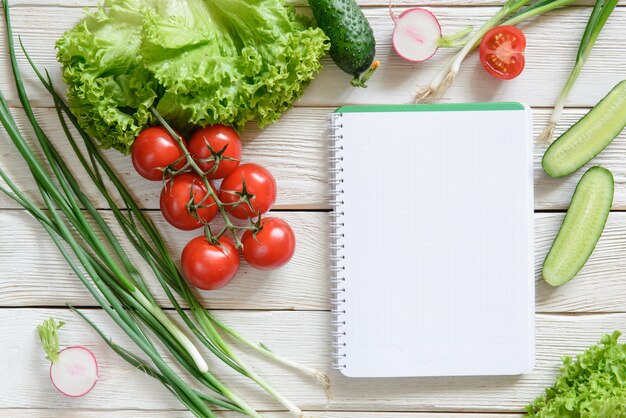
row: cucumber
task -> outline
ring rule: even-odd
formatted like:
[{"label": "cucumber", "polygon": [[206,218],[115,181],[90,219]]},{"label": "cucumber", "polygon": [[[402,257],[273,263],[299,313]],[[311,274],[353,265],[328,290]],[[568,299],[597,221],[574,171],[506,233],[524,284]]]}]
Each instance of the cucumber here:
[{"label": "cucumber", "polygon": [[554,142],[546,151],[542,160],[542,167],[547,174],[552,177],[560,177],[568,175],[576,171],[590,161],[612,142],[626,126],[626,79],[619,83],[587,114]]},{"label": "cucumber", "polygon": [[576,188],[571,203],[559,232],[549,252],[544,261],[542,274],[545,281],[553,286],[559,286],[566,283],[574,277],[584,265],[593,251],[603,231],[612,205],[614,192],[614,179],[610,171],[602,167],[596,166],[591,168],[583,175]]},{"label": "cucumber", "polygon": [[337,66],[347,73],[353,75],[352,86],[367,87],[365,83],[377,66],[374,61],[376,51],[373,31],[368,21],[355,0],[308,0],[318,25],[330,40],[330,55]]}]

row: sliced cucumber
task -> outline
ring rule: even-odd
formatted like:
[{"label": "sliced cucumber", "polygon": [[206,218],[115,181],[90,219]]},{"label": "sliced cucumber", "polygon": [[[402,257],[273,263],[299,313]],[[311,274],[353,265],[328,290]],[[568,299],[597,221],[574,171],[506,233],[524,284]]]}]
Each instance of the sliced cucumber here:
[{"label": "sliced cucumber", "polygon": [[602,167],[597,166],[591,168],[583,175],[576,188],[571,203],[559,232],[543,264],[543,277],[551,286],[559,286],[566,283],[574,277],[584,265],[593,251],[603,231],[612,205],[614,192],[614,179],[610,171]]},{"label": "sliced cucumber", "polygon": [[563,134],[548,148],[543,157],[542,164],[544,170],[550,177],[560,177],[568,175],[576,171],[590,161],[612,142],[626,126],[626,80],[619,83],[587,114],[567,131]]}]

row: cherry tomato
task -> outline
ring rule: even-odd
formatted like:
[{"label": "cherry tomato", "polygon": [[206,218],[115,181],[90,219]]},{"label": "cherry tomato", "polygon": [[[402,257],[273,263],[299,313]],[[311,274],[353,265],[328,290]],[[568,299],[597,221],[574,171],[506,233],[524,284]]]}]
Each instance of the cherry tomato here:
[{"label": "cherry tomato", "polygon": [[292,229],[286,221],[278,218],[269,217],[261,220],[261,229],[255,234],[251,231],[246,231],[242,237],[243,251],[243,256],[250,265],[258,269],[265,270],[270,270],[279,268],[289,262],[295,251],[295,235]]},{"label": "cherry tomato", "polygon": [[235,218],[244,219],[257,216],[268,211],[275,202],[277,191],[276,181],[269,171],[257,164],[243,164],[236,169],[222,181],[219,197],[222,203],[234,203],[239,201],[242,195],[248,196],[252,208],[246,202],[236,205],[231,205],[225,207]]},{"label": "cherry tomato", "polygon": [[481,41],[480,48],[480,60],[483,66],[490,75],[499,79],[510,80],[520,75],[525,66],[525,57],[526,39],[524,33],[520,30],[513,26],[499,26],[488,31]]},{"label": "cherry tomato", "polygon": [[239,254],[232,240],[225,236],[220,237],[219,244],[213,244],[208,241],[205,236],[200,236],[191,240],[185,247],[182,253],[181,260],[182,269],[186,278],[189,283],[198,288],[205,290],[215,290],[223,287],[230,282],[238,270],[240,263],[240,259]]},{"label": "cherry tomato", "polygon": [[[170,224],[179,229],[184,230],[191,230],[199,228],[213,219],[219,210],[212,197],[207,197],[208,192],[206,187],[202,180],[198,175],[190,173],[184,173],[176,176],[165,184],[161,192],[160,201],[160,209],[163,216]],[[196,210],[199,219],[193,216],[188,207],[192,194],[194,203],[200,206]],[[214,191],[216,189],[211,185]]]},{"label": "cherry tomato", "polygon": [[[214,125],[208,127],[202,128],[194,133],[189,142],[188,149],[191,155],[196,161],[201,170],[207,174],[209,178],[216,179],[224,178],[231,173],[239,166],[242,155],[242,144],[239,136],[233,128],[221,125]],[[217,169],[215,167],[217,160]]]},{"label": "cherry tomato", "polygon": [[173,167],[180,170],[185,164],[184,155],[176,140],[167,131],[164,127],[160,126],[146,128],[140,133],[134,142],[131,149],[131,155],[132,163],[138,173],[143,177],[149,180],[162,180],[163,176],[163,169],[173,164],[178,160],[181,160]]}]

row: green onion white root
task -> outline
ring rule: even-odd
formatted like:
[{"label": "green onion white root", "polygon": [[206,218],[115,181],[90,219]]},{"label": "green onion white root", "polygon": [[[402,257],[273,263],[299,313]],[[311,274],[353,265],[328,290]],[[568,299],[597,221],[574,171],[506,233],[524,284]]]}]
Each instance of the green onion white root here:
[{"label": "green onion white root", "polygon": [[461,47],[461,48],[452,58],[435,76],[428,87],[418,92],[415,97],[415,103],[431,103],[436,101],[444,95],[453,83],[465,58],[479,45],[482,38],[488,31],[496,26],[503,25],[516,25],[528,19],[571,4],[577,0],[507,0],[500,10],[477,31],[473,34],[469,36],[467,41]]},{"label": "green onion white root", "polygon": [[611,14],[617,5],[618,0],[596,0],[579,46],[575,64],[562,90],[556,103],[547,126],[542,133],[539,138],[542,141],[548,142],[552,140],[555,129],[560,119],[568,97],[588,58],[599,35]]}]

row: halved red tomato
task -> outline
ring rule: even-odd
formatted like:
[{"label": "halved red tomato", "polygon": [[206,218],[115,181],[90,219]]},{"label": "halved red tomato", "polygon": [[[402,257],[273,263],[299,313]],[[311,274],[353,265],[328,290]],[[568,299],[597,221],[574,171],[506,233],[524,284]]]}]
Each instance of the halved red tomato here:
[{"label": "halved red tomato", "polygon": [[526,39],[524,33],[514,26],[497,26],[486,33],[481,42],[480,47],[480,61],[488,73],[494,77],[505,80],[510,80],[520,75],[525,66],[525,57]]}]

